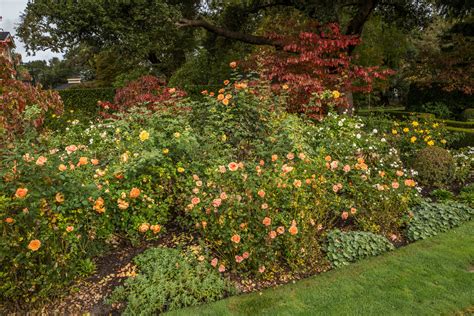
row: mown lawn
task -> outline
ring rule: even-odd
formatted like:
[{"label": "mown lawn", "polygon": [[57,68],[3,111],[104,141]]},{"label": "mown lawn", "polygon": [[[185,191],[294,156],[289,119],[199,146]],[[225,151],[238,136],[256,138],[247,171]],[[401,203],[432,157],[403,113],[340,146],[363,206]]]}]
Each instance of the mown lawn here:
[{"label": "mown lawn", "polygon": [[176,311],[169,314],[182,315],[385,315],[449,315],[464,310],[473,310],[474,304],[474,222],[471,221],[458,228],[430,239],[418,242],[388,254],[368,259],[352,265],[288,285],[251,294],[236,296],[207,305]]}]

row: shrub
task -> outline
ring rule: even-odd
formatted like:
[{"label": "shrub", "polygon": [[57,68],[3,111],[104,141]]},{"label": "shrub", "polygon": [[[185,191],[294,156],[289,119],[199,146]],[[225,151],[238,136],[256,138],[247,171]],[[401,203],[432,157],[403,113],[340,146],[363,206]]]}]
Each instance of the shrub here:
[{"label": "shrub", "polygon": [[469,109],[465,109],[462,114],[461,117],[464,121],[474,121],[474,108],[467,108]]},{"label": "shrub", "polygon": [[385,237],[371,233],[358,231],[342,232],[336,229],[328,233],[325,248],[326,256],[334,267],[339,267],[362,259],[371,256],[376,256],[394,249],[394,247]]},{"label": "shrub", "polygon": [[127,279],[124,285],[117,288],[107,300],[109,304],[123,302],[127,303],[123,315],[148,315],[160,313],[169,310],[173,310],[189,306],[193,306],[222,299],[226,294],[233,291],[229,284],[221,278],[218,272],[210,268],[207,263],[198,261],[195,256],[182,254],[179,250],[166,248],[152,248],[134,258],[134,262],[137,266],[137,275]]},{"label": "shrub", "polygon": [[446,119],[451,117],[452,113],[446,104],[442,102],[430,102],[423,104],[421,107],[421,112],[429,113],[434,114],[437,118],[441,118]]},{"label": "shrub", "polygon": [[419,151],[413,163],[413,167],[418,173],[417,178],[422,185],[433,187],[444,187],[451,183],[454,179],[455,165],[452,155],[445,149],[435,146],[427,147]]},{"label": "shrub", "polygon": [[12,65],[8,62],[4,56],[0,56],[0,143],[4,143],[4,141],[16,138],[20,139],[24,133],[32,129],[38,129],[42,127],[47,111],[53,112],[58,115],[62,113],[63,109],[63,105],[57,93],[50,90],[44,90],[39,86],[34,86],[14,78],[15,72]]},{"label": "shrub", "polygon": [[454,199],[454,195],[452,192],[442,189],[436,189],[431,192],[430,195],[438,201],[452,200]]},{"label": "shrub", "polygon": [[474,207],[474,184],[469,184],[462,189],[458,197],[458,199],[462,202],[467,204],[471,207]]},{"label": "shrub", "polygon": [[105,101],[106,102],[99,102],[100,107],[102,108],[101,115],[106,118],[113,118],[120,113],[128,113],[131,108],[136,107],[142,107],[152,111],[160,111],[172,109],[179,110],[184,108],[174,106],[179,99],[185,96],[185,92],[175,88],[168,88],[165,81],[156,77],[149,75],[141,77],[138,79],[131,82],[123,88],[117,90],[113,103]]},{"label": "shrub", "polygon": [[464,222],[469,220],[474,217],[474,209],[464,204],[449,202],[449,204],[423,202],[412,210],[411,219],[406,230],[406,235],[409,240],[414,241],[427,238],[448,230],[454,227],[458,226]]}]

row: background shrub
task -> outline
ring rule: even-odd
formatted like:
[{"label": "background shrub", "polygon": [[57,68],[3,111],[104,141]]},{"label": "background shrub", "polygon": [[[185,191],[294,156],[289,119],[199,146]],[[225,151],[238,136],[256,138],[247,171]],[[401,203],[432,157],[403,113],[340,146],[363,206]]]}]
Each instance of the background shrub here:
[{"label": "background shrub", "polygon": [[452,155],[445,149],[435,146],[431,146],[423,149],[418,152],[413,162],[413,167],[418,173],[417,178],[422,185],[429,187],[436,187],[440,188],[448,185],[454,180],[455,164]]},{"label": "background shrub", "polygon": [[441,102],[430,102],[423,104],[421,107],[421,111],[425,113],[429,113],[433,114],[438,118],[448,119],[448,118],[452,117],[452,113],[448,106],[445,103]]},{"label": "background shrub", "polygon": [[412,209],[412,217],[406,230],[406,236],[411,241],[415,241],[421,239],[425,239],[452,228],[458,226],[464,222],[470,220],[474,215],[474,209],[467,205],[453,202],[445,203],[433,203],[423,202]]},{"label": "background shrub", "polygon": [[329,260],[334,267],[339,267],[362,259],[371,256],[375,256],[394,249],[394,246],[385,237],[368,232],[355,231],[343,232],[339,230],[333,230],[328,234],[324,249]]},{"label": "background shrub", "polygon": [[469,109],[465,109],[462,114],[461,117],[464,121],[474,121],[474,108],[467,108]]},{"label": "background shrub", "polygon": [[193,254],[187,255],[176,249],[162,248],[152,248],[134,258],[134,262],[137,266],[138,274],[126,280],[124,285],[117,288],[107,300],[109,304],[125,302],[126,306],[123,315],[151,315],[188,306],[193,306],[218,300],[234,290],[207,262],[199,262]]}]

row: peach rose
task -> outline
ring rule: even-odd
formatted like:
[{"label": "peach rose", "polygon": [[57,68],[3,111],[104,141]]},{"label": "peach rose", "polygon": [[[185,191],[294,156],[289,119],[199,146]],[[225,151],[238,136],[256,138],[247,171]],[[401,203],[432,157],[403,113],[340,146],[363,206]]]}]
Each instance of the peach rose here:
[{"label": "peach rose", "polygon": [[214,267],[216,267],[218,262],[218,259],[217,258],[213,258],[211,261],[211,265]]},{"label": "peach rose", "polygon": [[67,166],[63,164],[61,164],[58,166],[58,170],[61,171],[66,171],[67,170]]},{"label": "peach rose", "polygon": [[223,271],[224,273],[226,269],[224,265],[221,264],[218,269],[218,271],[222,273]]},{"label": "peach rose", "polygon": [[36,162],[36,165],[41,166],[42,166],[47,162],[47,158],[43,156],[42,156],[38,157],[38,158]]},{"label": "peach rose", "polygon": [[396,182],[392,182],[392,188],[394,189],[398,189],[399,187],[399,183],[395,181]]},{"label": "peach rose", "polygon": [[264,273],[266,269],[265,266],[260,266],[258,270],[260,273]]},{"label": "peach rose", "polygon": [[266,226],[270,226],[271,224],[271,219],[269,217],[265,217],[262,222],[262,224]]},{"label": "peach rose", "polygon": [[332,160],[331,156],[327,155],[325,158],[325,161],[330,162]]},{"label": "peach rose", "polygon": [[343,168],[343,171],[347,173],[348,172],[352,169],[351,168],[349,165],[345,165]]},{"label": "peach rose", "polygon": [[277,229],[277,233],[281,235],[282,234],[285,232],[285,228],[283,226],[279,226]]},{"label": "peach rose", "polygon": [[57,194],[56,192],[55,199],[58,204],[59,203],[63,203],[65,199],[63,194],[58,192]]},{"label": "peach rose", "polygon": [[91,159],[91,163],[94,165],[98,165],[99,164],[99,160],[97,159]]},{"label": "peach rose", "polygon": [[80,157],[79,159],[78,166],[85,165],[89,164],[88,163],[88,158],[86,157]]},{"label": "peach rose", "polygon": [[219,172],[221,173],[225,173],[226,171],[226,170],[225,166],[221,165],[220,167],[219,165]]},{"label": "peach rose", "polygon": [[231,238],[231,241],[235,243],[240,243],[241,238],[238,234],[234,234]]},{"label": "peach rose", "polygon": [[191,201],[192,204],[195,205],[199,204],[200,202],[200,198],[196,197],[194,197]]},{"label": "peach rose", "polygon": [[277,234],[276,232],[272,230],[272,231],[269,232],[269,237],[272,239],[276,238]]},{"label": "peach rose", "polygon": [[348,212],[344,211],[343,213],[342,211],[341,217],[344,221],[345,220],[348,218],[349,214]]},{"label": "peach rose", "polygon": [[294,180],[294,181],[293,185],[297,188],[301,187],[302,183],[301,180]]},{"label": "peach rose", "polygon": [[289,229],[289,233],[292,235],[296,235],[298,232],[298,227],[297,229],[296,225],[292,225]]},{"label": "peach rose", "polygon": [[271,158],[272,162],[276,161],[278,159],[278,155],[274,154],[271,156]]},{"label": "peach rose", "polygon": [[244,252],[242,255],[242,256],[244,259],[248,259],[249,257],[249,253],[248,252]]},{"label": "peach rose", "polygon": [[294,155],[294,154],[290,152],[290,153],[287,154],[287,159],[292,160],[293,160],[295,156]]},{"label": "peach rose", "polygon": [[231,67],[229,68],[235,69],[237,66],[237,62],[233,61],[231,62],[230,62],[229,66]]},{"label": "peach rose", "polygon": [[213,206],[217,208],[218,207],[221,205],[222,201],[220,198],[216,198],[218,199],[214,199],[212,203]]},{"label": "peach rose", "polygon": [[142,223],[139,227],[139,232],[141,233],[145,233],[150,229],[150,225],[147,223]]},{"label": "peach rose", "polygon": [[266,197],[265,196],[265,191],[264,190],[260,190],[256,193],[262,198]]},{"label": "peach rose", "polygon": [[244,259],[242,256],[236,255],[235,257],[235,261],[238,263],[242,262]]},{"label": "peach rose", "polygon": [[66,229],[67,232],[72,232],[74,229],[74,227],[72,226],[67,226]]},{"label": "peach rose", "polygon": [[15,197],[20,198],[25,198],[28,192],[28,189],[26,188],[19,188],[16,190]]},{"label": "peach rose", "polygon": [[14,223],[14,219],[10,217],[7,217],[4,221],[9,224],[10,224]]},{"label": "peach rose", "polygon": [[161,231],[161,227],[158,223],[157,225],[151,225],[150,228],[154,234],[156,234],[160,232]]}]

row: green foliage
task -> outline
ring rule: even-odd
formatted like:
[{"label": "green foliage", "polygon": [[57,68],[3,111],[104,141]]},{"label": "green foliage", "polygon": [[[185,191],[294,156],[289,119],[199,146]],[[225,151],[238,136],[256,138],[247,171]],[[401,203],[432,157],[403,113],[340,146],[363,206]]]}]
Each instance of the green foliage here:
[{"label": "green foliage", "polygon": [[434,114],[437,118],[439,118],[446,119],[451,117],[452,116],[452,112],[451,111],[445,103],[441,102],[430,102],[423,104],[421,107],[421,112]]},{"label": "green foliage", "polygon": [[418,172],[417,178],[421,184],[430,187],[441,188],[447,186],[453,181],[455,173],[455,162],[450,152],[445,149],[434,146],[428,147],[421,150],[417,153],[412,165],[414,169]]},{"label": "green foliage", "polygon": [[465,109],[462,114],[461,117],[464,121],[474,121],[474,108],[467,108],[469,109]]},{"label": "green foliage", "polygon": [[469,95],[458,91],[448,92],[444,91],[439,85],[433,84],[432,87],[419,87],[415,85],[411,85],[407,96],[406,105],[407,110],[415,112],[423,112],[423,105],[432,102],[442,103],[446,105],[450,112],[457,117],[467,108],[471,107],[474,101],[473,95]]},{"label": "green foliage", "polygon": [[412,209],[412,216],[406,230],[406,236],[409,240],[414,241],[421,239],[425,239],[458,226],[464,222],[474,218],[474,208],[464,204],[450,202],[446,203],[433,203],[423,202]]},{"label": "green foliage", "polygon": [[149,315],[215,301],[223,298],[226,294],[234,292],[230,285],[220,277],[219,273],[211,268],[207,262],[200,262],[191,254],[185,255],[180,250],[165,248],[151,248],[133,259],[138,269],[137,275],[126,280],[124,285],[117,288],[107,300],[109,304],[125,302],[126,306],[123,315]]},{"label": "green foliage", "polygon": [[436,189],[431,192],[430,195],[438,201],[452,200],[454,199],[454,195],[452,192],[442,189]]},{"label": "green foliage", "polygon": [[469,184],[462,189],[458,197],[458,199],[462,202],[467,204],[474,208],[474,184]]},{"label": "green foliage", "polygon": [[358,231],[342,232],[338,230],[333,230],[328,233],[325,248],[327,257],[334,267],[339,267],[362,259],[371,256],[376,256],[394,249],[394,247],[385,237],[371,233]]}]

